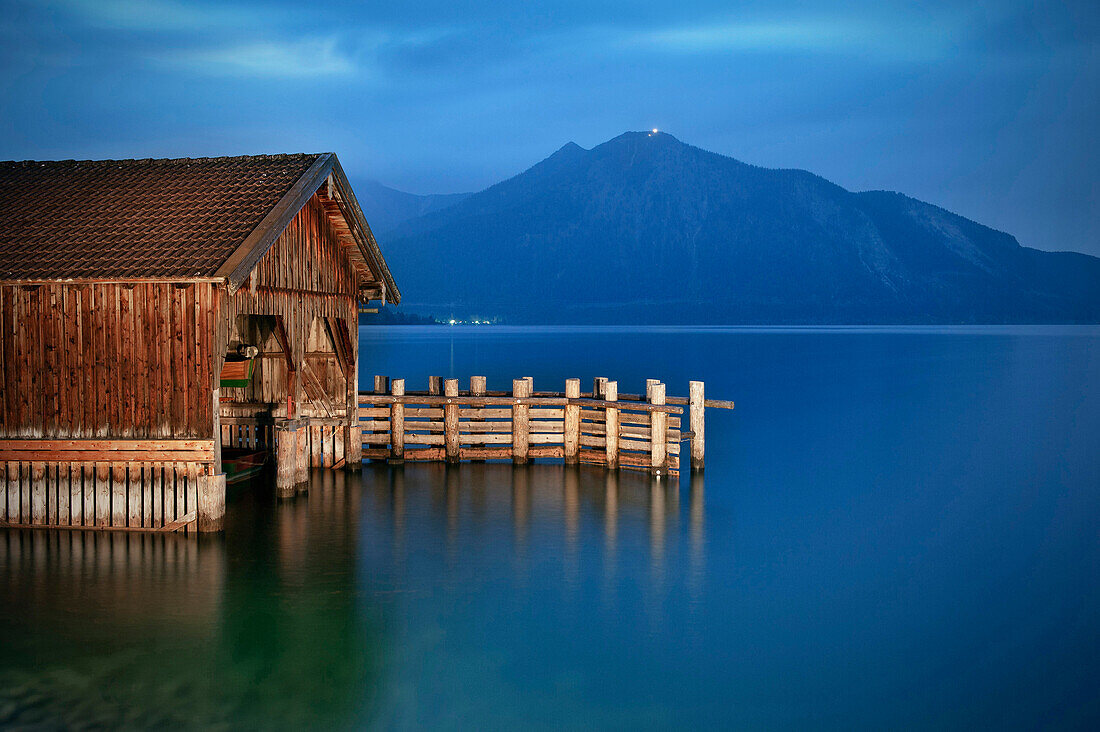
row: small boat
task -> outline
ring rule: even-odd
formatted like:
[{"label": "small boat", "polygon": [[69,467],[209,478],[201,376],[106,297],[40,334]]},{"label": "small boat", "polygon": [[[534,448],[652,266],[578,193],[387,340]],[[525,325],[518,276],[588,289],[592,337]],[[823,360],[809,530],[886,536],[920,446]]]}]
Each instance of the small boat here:
[{"label": "small boat", "polygon": [[261,473],[268,458],[268,452],[241,448],[222,447],[222,467],[226,477],[226,483],[231,484],[247,480]]}]

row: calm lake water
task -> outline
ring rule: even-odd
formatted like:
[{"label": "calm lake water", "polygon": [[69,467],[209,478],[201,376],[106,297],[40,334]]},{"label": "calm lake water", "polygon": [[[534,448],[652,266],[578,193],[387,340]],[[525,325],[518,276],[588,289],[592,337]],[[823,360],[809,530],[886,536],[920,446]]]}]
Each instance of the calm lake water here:
[{"label": "calm lake water", "polygon": [[622,392],[642,392],[647,376],[666,381],[670,394],[685,395],[689,378],[705,380],[708,396],[736,400],[737,411],[709,411],[706,473],[658,483],[641,474],[554,465],[366,466],[361,476],[316,472],[308,495],[276,503],[270,484],[256,483],[230,497],[225,537],[166,537],[0,531],[0,724],[7,726],[243,727],[710,728],[1096,728],[1100,707],[1100,327],[842,329],[549,329],[438,327],[362,329],[362,383],[381,372],[423,389],[429,375],[487,375],[490,390],[530,374],[540,389],[560,389],[568,376],[617,378]]}]

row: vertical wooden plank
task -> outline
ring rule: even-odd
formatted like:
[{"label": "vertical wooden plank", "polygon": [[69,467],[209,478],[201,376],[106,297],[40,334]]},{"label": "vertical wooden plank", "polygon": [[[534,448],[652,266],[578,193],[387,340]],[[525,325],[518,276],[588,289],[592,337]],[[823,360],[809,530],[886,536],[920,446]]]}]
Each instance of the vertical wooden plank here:
[{"label": "vertical wooden plank", "polygon": [[127,498],[127,472],[125,463],[113,463],[111,467],[111,527],[125,527],[128,521]]},{"label": "vertical wooden plank", "polygon": [[70,525],[78,526],[84,524],[83,514],[84,508],[83,479],[83,472],[81,464],[73,462],[69,464],[69,477],[70,499],[69,503],[70,513]]},{"label": "vertical wooden plank", "polygon": [[47,523],[47,502],[46,465],[41,462],[35,462],[31,465],[30,476],[31,510],[32,524],[43,525]]},{"label": "vertical wooden plank", "polygon": [[[529,432],[529,406],[522,404],[512,404],[512,458],[514,464],[525,464],[528,460]],[[529,396],[530,383],[525,379],[513,380],[513,398],[523,398]]]},{"label": "vertical wooden plank", "polygon": [[65,303],[66,286],[53,285],[51,299],[53,314],[53,336],[52,340],[55,352],[56,386],[57,391],[54,395],[56,413],[54,436],[71,435],[68,426],[71,392],[69,386],[69,371],[67,367],[66,333],[67,317]]},{"label": "vertical wooden plank", "polygon": [[18,484],[21,522],[27,524],[33,523],[32,507],[31,476],[32,467],[30,463],[24,462],[20,462]]},{"label": "vertical wooden plank", "polygon": [[121,340],[121,325],[120,300],[123,287],[119,285],[108,285],[106,290],[109,294],[108,309],[104,316],[107,335],[105,343],[105,363],[108,407],[108,427],[107,434],[114,436],[121,436],[124,407],[124,381],[125,367],[122,363]]},{"label": "vertical wooden plank", "polygon": [[[158,390],[159,414],[157,434],[161,437],[171,437],[174,422],[172,416],[172,395],[175,391],[173,364],[171,300],[172,285],[166,283],[157,285],[158,293],[157,299],[158,307],[158,326],[160,345],[159,361],[157,368],[159,379]],[[165,523],[174,519],[174,515],[169,520],[166,514]],[[166,473],[165,489],[169,487]],[[166,463],[165,470],[170,470]]]},{"label": "vertical wooden plank", "polygon": [[109,526],[111,518],[111,496],[110,463],[95,463],[95,526]]},{"label": "vertical wooden plank", "polygon": [[177,484],[180,480],[178,463],[166,462],[164,466],[163,493],[163,503],[164,513],[163,520],[165,525],[177,519],[181,514],[180,490]]},{"label": "vertical wooden plank", "polygon": [[345,463],[345,450],[346,434],[350,427],[336,425],[333,429],[334,436],[333,439],[333,466],[343,466]]},{"label": "vertical wooden plank", "polygon": [[320,425],[309,425],[309,467],[314,468],[324,468],[324,443]]},{"label": "vertical wooden plank", "polygon": [[[32,323],[34,360],[31,380],[33,395],[33,408],[32,415],[35,426],[35,436],[41,438],[47,436],[51,408],[48,400],[53,396],[49,392],[49,379],[51,375],[47,373],[48,327],[49,302],[48,297],[49,286],[39,286],[30,290],[33,319]],[[43,524],[46,517],[43,513]]]},{"label": "vertical wooden plank", "polygon": [[[605,410],[605,425],[606,429],[605,440],[607,468],[612,469],[618,468],[619,412],[618,408],[608,407]],[[602,384],[603,392],[602,396],[605,401],[613,402],[618,400],[617,382],[608,380]]]},{"label": "vertical wooden plank", "polygon": [[20,496],[20,467],[18,462],[12,461],[6,462],[6,497],[7,515],[6,520],[11,523],[25,523],[22,518]]},{"label": "vertical wooden plank", "polygon": [[149,528],[153,526],[153,471],[150,463],[141,463],[140,468],[142,495],[141,503],[142,507],[141,527]]},{"label": "vertical wooden plank", "polygon": [[136,462],[128,462],[126,466],[126,526],[133,528],[139,528],[143,527],[142,516],[142,508],[143,490],[141,464]]},{"label": "vertical wooden plank", "polygon": [[46,391],[44,395],[45,402],[45,428],[44,437],[56,437],[59,433],[59,370],[58,365],[57,318],[56,287],[47,285],[41,287],[43,311],[41,317],[45,320],[44,329],[45,370],[42,375],[43,385]]},{"label": "vertical wooden plank", "polygon": [[56,506],[56,524],[63,526],[70,525],[70,490],[69,477],[70,473],[68,462],[51,465],[51,470],[55,471],[56,480],[55,484]]},{"label": "vertical wooden plank", "polygon": [[[456,402],[444,404],[444,434],[445,458],[448,463],[459,463],[459,404]],[[457,400],[459,388],[457,379],[446,379],[444,385],[444,395]]]},{"label": "vertical wooden plank", "polygon": [[[650,412],[650,464],[651,472],[656,475],[661,475],[666,472],[667,464],[667,412]],[[666,398],[666,386],[661,383],[656,383],[648,388],[648,401],[655,405],[664,405]]]},{"label": "vertical wooden plank", "polygon": [[108,377],[110,372],[108,366],[108,345],[110,313],[113,312],[113,297],[114,287],[110,285],[95,285],[97,307],[93,312],[95,328],[95,365],[97,396],[97,412],[95,420],[95,434],[99,437],[107,437],[112,426],[111,411],[116,401],[109,387]]},{"label": "vertical wooden plank", "polygon": [[93,526],[97,524],[96,501],[98,489],[98,470],[95,463],[83,463],[82,467],[82,495],[83,499],[82,526]]},{"label": "vertical wooden plank", "polygon": [[147,324],[146,317],[147,283],[139,283],[132,289],[132,354],[134,379],[133,400],[133,427],[132,432],[136,437],[145,438],[149,437],[146,416],[148,377],[147,356]]},{"label": "vertical wooden plank", "polygon": [[[9,381],[9,368],[8,364],[12,356],[8,349],[7,339],[8,329],[7,297],[8,287],[0,285],[0,388],[0,411],[0,436],[6,436],[10,424],[8,412],[8,400],[15,389]],[[6,517],[6,507],[3,513]]]},{"label": "vertical wooden plank", "polygon": [[[28,294],[25,288],[17,288],[15,301],[17,309],[16,316],[18,366],[20,403],[19,407],[18,434],[30,438],[35,437],[33,427],[34,417],[31,401],[33,387],[30,381],[33,373],[33,368],[30,353],[28,329],[23,324],[31,321],[33,314],[29,311],[28,300]],[[29,516],[29,502],[26,516]]]},{"label": "vertical wooden plank", "polygon": [[64,288],[67,319],[66,334],[66,364],[69,388],[69,399],[67,429],[67,434],[77,438],[83,435],[83,406],[84,402],[80,326],[80,291],[77,287],[68,286]]},{"label": "vertical wooden plank", "polygon": [[184,383],[187,378],[185,371],[186,355],[184,351],[184,325],[183,290],[173,285],[170,289],[171,309],[171,351],[170,355],[172,380],[170,401],[171,405],[171,434],[178,434],[178,431],[184,429],[186,424],[186,410],[185,405],[186,387]]},{"label": "vertical wooden plank", "polygon": [[705,412],[704,381],[690,381],[689,386],[689,411],[690,429],[692,433],[690,445],[691,451],[691,470],[696,471],[704,470],[705,436]]},{"label": "vertical wooden plank", "polygon": [[163,463],[155,463],[151,464],[152,478],[152,526],[156,527],[160,527],[164,525],[165,510],[164,505],[165,488],[164,483],[165,472]]},{"label": "vertical wooden plank", "polygon": [[58,498],[57,475],[56,465],[48,462],[44,464],[45,511],[44,524],[56,526],[59,525],[58,508]]},{"label": "vertical wooden plank", "polygon": [[[579,448],[580,405],[568,404],[564,408],[563,440],[564,446],[564,460],[566,464],[574,464],[578,462]],[[567,399],[578,399],[580,395],[580,380],[576,378],[570,378],[565,381],[565,395]]]},{"label": "vertical wooden plank", "polygon": [[[186,463],[186,473],[185,514],[195,512],[197,512],[198,502],[198,480],[202,471],[198,463]],[[187,528],[188,532],[193,532],[196,524],[192,523]]]},{"label": "vertical wooden plank", "polygon": [[440,376],[429,376],[428,390],[430,395],[439,395],[442,393],[443,385],[443,378]]},{"label": "vertical wooden plank", "polygon": [[140,291],[133,285],[122,289],[120,305],[123,311],[122,340],[122,357],[125,362],[125,373],[126,381],[123,425],[125,434],[133,436],[141,436],[140,425],[140,406],[141,398],[140,387],[145,375],[140,371],[139,338],[138,334],[141,324],[141,319],[137,314],[137,308],[135,300],[140,298]]}]

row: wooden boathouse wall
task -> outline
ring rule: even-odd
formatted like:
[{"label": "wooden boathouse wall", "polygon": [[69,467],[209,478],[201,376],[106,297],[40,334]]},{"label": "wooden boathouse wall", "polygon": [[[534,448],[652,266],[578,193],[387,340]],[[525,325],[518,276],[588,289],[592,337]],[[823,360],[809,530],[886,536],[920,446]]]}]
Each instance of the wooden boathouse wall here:
[{"label": "wooden boathouse wall", "polygon": [[172,528],[191,521],[196,510],[198,477],[213,473],[215,459],[213,438],[212,365],[213,332],[220,293],[212,282],[171,283],[151,282],[0,285],[0,361],[3,365],[3,393],[0,398],[0,461],[4,464],[1,520],[13,524],[45,524],[114,527]]}]

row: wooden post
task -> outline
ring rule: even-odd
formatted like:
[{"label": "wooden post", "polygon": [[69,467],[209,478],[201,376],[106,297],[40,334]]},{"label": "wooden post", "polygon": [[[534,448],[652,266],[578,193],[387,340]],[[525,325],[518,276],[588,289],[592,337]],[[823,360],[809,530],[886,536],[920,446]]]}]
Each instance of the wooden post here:
[{"label": "wooden post", "polygon": [[[404,460],[404,435],[405,429],[404,424],[405,404],[395,403],[390,405],[390,454],[389,463],[394,464],[402,464]],[[391,396],[405,396],[405,379],[394,379],[391,383]]]},{"label": "wooden post", "polygon": [[196,527],[199,532],[219,532],[223,530],[224,523],[226,485],[226,474],[216,474],[214,475],[202,475],[198,477],[197,523]]},{"label": "wooden post", "polygon": [[298,439],[297,430],[287,425],[278,425],[275,430],[276,440],[276,496],[282,498],[295,496],[297,477],[297,447]]},{"label": "wooden post", "polygon": [[[605,410],[605,420],[606,432],[605,439],[607,468],[612,469],[618,469],[619,419],[619,409],[608,406]],[[617,381],[603,381],[603,399],[612,402],[617,401]]]},{"label": "wooden post", "polygon": [[[650,412],[650,449],[651,461],[650,470],[653,475],[660,476],[665,473],[667,460],[667,413],[658,411]],[[666,388],[664,384],[658,382],[647,386],[647,396],[650,403],[656,405],[664,405],[666,400]]]},{"label": "wooden post", "polygon": [[[470,396],[484,396],[487,390],[487,380],[485,376],[470,376]],[[471,421],[476,422],[483,422],[483,418],[472,418]],[[476,459],[471,462],[484,462],[484,460]]]},{"label": "wooden post", "polygon": [[[578,463],[579,446],[580,406],[573,404],[567,404],[564,408],[564,460],[566,464],[574,464]],[[566,379],[565,386],[565,395],[567,399],[578,399],[580,395],[580,380],[576,378]]]},{"label": "wooden post", "polygon": [[[459,463],[459,403],[446,403],[444,407],[444,435],[446,462],[451,463]],[[458,398],[458,379],[446,379],[444,386],[444,396]]]},{"label": "wooden post", "polygon": [[375,375],[374,380],[374,393],[380,395],[386,394],[388,389],[389,379],[387,376],[379,375]]},{"label": "wooden post", "polygon": [[594,377],[593,386],[592,399],[602,399],[603,397],[605,386],[608,380],[606,377]]},{"label": "wooden post", "polygon": [[690,381],[689,385],[690,429],[693,435],[690,442],[691,454],[691,470],[701,472],[704,468],[704,461],[705,441],[704,437],[705,417],[704,383],[700,381]]},{"label": "wooden post", "polygon": [[430,395],[439,395],[442,393],[443,385],[443,378],[440,376],[429,376],[428,390]]},{"label": "wooden post", "polygon": [[[529,432],[529,405],[513,404],[512,409],[512,424],[513,434],[512,455],[514,464],[525,464],[528,460]],[[530,382],[525,379],[513,380],[513,397],[518,398],[529,397]]]},{"label": "wooden post", "polygon": [[346,458],[345,469],[354,473],[362,470],[362,432],[360,424],[357,400],[355,404],[349,406],[349,423],[346,430],[345,456]]},{"label": "wooden post", "polygon": [[296,490],[308,490],[310,471],[309,448],[310,432],[307,426],[300,426],[294,433],[294,448],[295,452],[294,479]]}]

